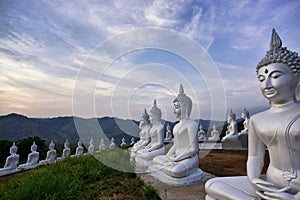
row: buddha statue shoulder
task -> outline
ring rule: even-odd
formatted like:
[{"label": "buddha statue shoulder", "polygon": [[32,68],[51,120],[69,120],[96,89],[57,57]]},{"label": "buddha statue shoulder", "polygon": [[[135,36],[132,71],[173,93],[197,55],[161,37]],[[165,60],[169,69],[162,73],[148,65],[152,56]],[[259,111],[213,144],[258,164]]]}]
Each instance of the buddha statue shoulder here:
[{"label": "buddha statue shoulder", "polygon": [[175,117],[179,119],[179,123],[175,125],[173,129],[174,139],[174,143],[166,155],[156,156],[153,161],[153,164],[158,166],[166,175],[177,178],[185,177],[191,174],[197,170],[199,165],[198,160],[198,145],[197,132],[198,126],[196,122],[190,118],[192,107],[192,101],[185,93],[181,84],[178,96],[174,99],[173,104],[173,112]]},{"label": "buddha statue shoulder", "polygon": [[[260,89],[263,95],[269,102],[271,106],[268,110],[254,115],[249,119],[249,131],[248,136],[249,140],[247,168],[247,177],[233,177],[215,178],[208,181],[205,186],[208,195],[207,198],[214,199],[296,199],[300,199],[300,106],[299,102],[300,96],[300,78],[299,74],[300,68],[300,58],[297,53],[293,52],[282,46],[282,41],[273,28],[270,49],[262,60],[257,65],[257,72]],[[261,172],[264,165],[264,159],[266,152],[267,147],[270,159],[266,174],[262,176]]]}]

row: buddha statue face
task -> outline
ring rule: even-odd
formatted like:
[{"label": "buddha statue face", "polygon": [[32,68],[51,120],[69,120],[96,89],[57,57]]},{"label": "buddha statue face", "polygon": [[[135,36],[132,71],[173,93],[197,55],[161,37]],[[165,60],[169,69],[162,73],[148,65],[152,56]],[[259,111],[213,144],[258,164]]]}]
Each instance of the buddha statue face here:
[{"label": "buddha statue face", "polygon": [[151,124],[155,124],[159,122],[161,119],[162,113],[161,111],[157,106],[156,100],[154,100],[153,105],[154,106],[150,109],[149,114],[149,120]]},{"label": "buddha statue face", "polygon": [[174,101],[176,102],[173,102],[173,112],[176,118],[180,119],[181,117],[181,107],[179,102],[178,101]]},{"label": "buddha statue face", "polygon": [[216,128],[216,125],[214,123],[213,125],[213,129],[215,132]]},{"label": "buddha statue face", "polygon": [[35,143],[35,141],[31,147],[31,150],[32,152],[37,150],[37,145]]},{"label": "buddha statue face", "polygon": [[258,71],[258,78],[260,82],[260,89],[265,98],[267,98],[271,102],[275,104],[283,104],[294,99],[295,95],[295,89],[297,85],[298,82],[297,77],[287,65],[280,63],[272,63],[268,65],[263,67],[261,67]]},{"label": "buddha statue face", "polygon": [[145,127],[148,123],[149,125],[149,116],[146,110],[146,108],[142,116],[141,117],[139,125],[140,129],[141,128]]}]

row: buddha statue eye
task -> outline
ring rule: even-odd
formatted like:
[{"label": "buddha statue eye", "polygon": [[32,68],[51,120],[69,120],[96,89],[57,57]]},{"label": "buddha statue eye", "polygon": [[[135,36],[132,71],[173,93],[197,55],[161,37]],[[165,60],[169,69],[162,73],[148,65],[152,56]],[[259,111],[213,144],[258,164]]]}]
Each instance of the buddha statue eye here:
[{"label": "buddha statue eye", "polygon": [[276,79],[282,75],[282,73],[278,71],[276,71],[272,73],[271,76],[272,78]]},{"label": "buddha statue eye", "polygon": [[266,78],[262,75],[259,75],[258,78],[260,82],[263,82],[265,79]]}]

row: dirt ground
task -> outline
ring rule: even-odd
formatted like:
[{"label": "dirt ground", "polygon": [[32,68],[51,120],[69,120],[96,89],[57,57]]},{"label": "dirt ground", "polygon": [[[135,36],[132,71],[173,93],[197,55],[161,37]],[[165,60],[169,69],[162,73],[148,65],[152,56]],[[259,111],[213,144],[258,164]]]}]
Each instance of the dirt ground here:
[{"label": "dirt ground", "polygon": [[[199,167],[203,170],[209,173],[213,174],[217,176],[233,176],[246,175],[246,168],[247,156],[248,152],[247,151],[239,150],[213,150],[209,152],[204,151],[200,152],[200,165]],[[265,173],[269,160],[268,156],[266,156],[265,161],[265,166],[263,170],[263,173]]]}]

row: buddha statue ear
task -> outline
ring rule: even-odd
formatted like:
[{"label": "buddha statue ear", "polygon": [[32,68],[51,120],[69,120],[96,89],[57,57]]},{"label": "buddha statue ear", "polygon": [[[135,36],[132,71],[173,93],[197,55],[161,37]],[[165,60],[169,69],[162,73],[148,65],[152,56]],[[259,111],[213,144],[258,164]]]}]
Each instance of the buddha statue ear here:
[{"label": "buddha statue ear", "polygon": [[298,83],[295,90],[296,90],[295,93],[295,99],[296,101],[300,101],[300,71],[298,71],[297,76]]}]

